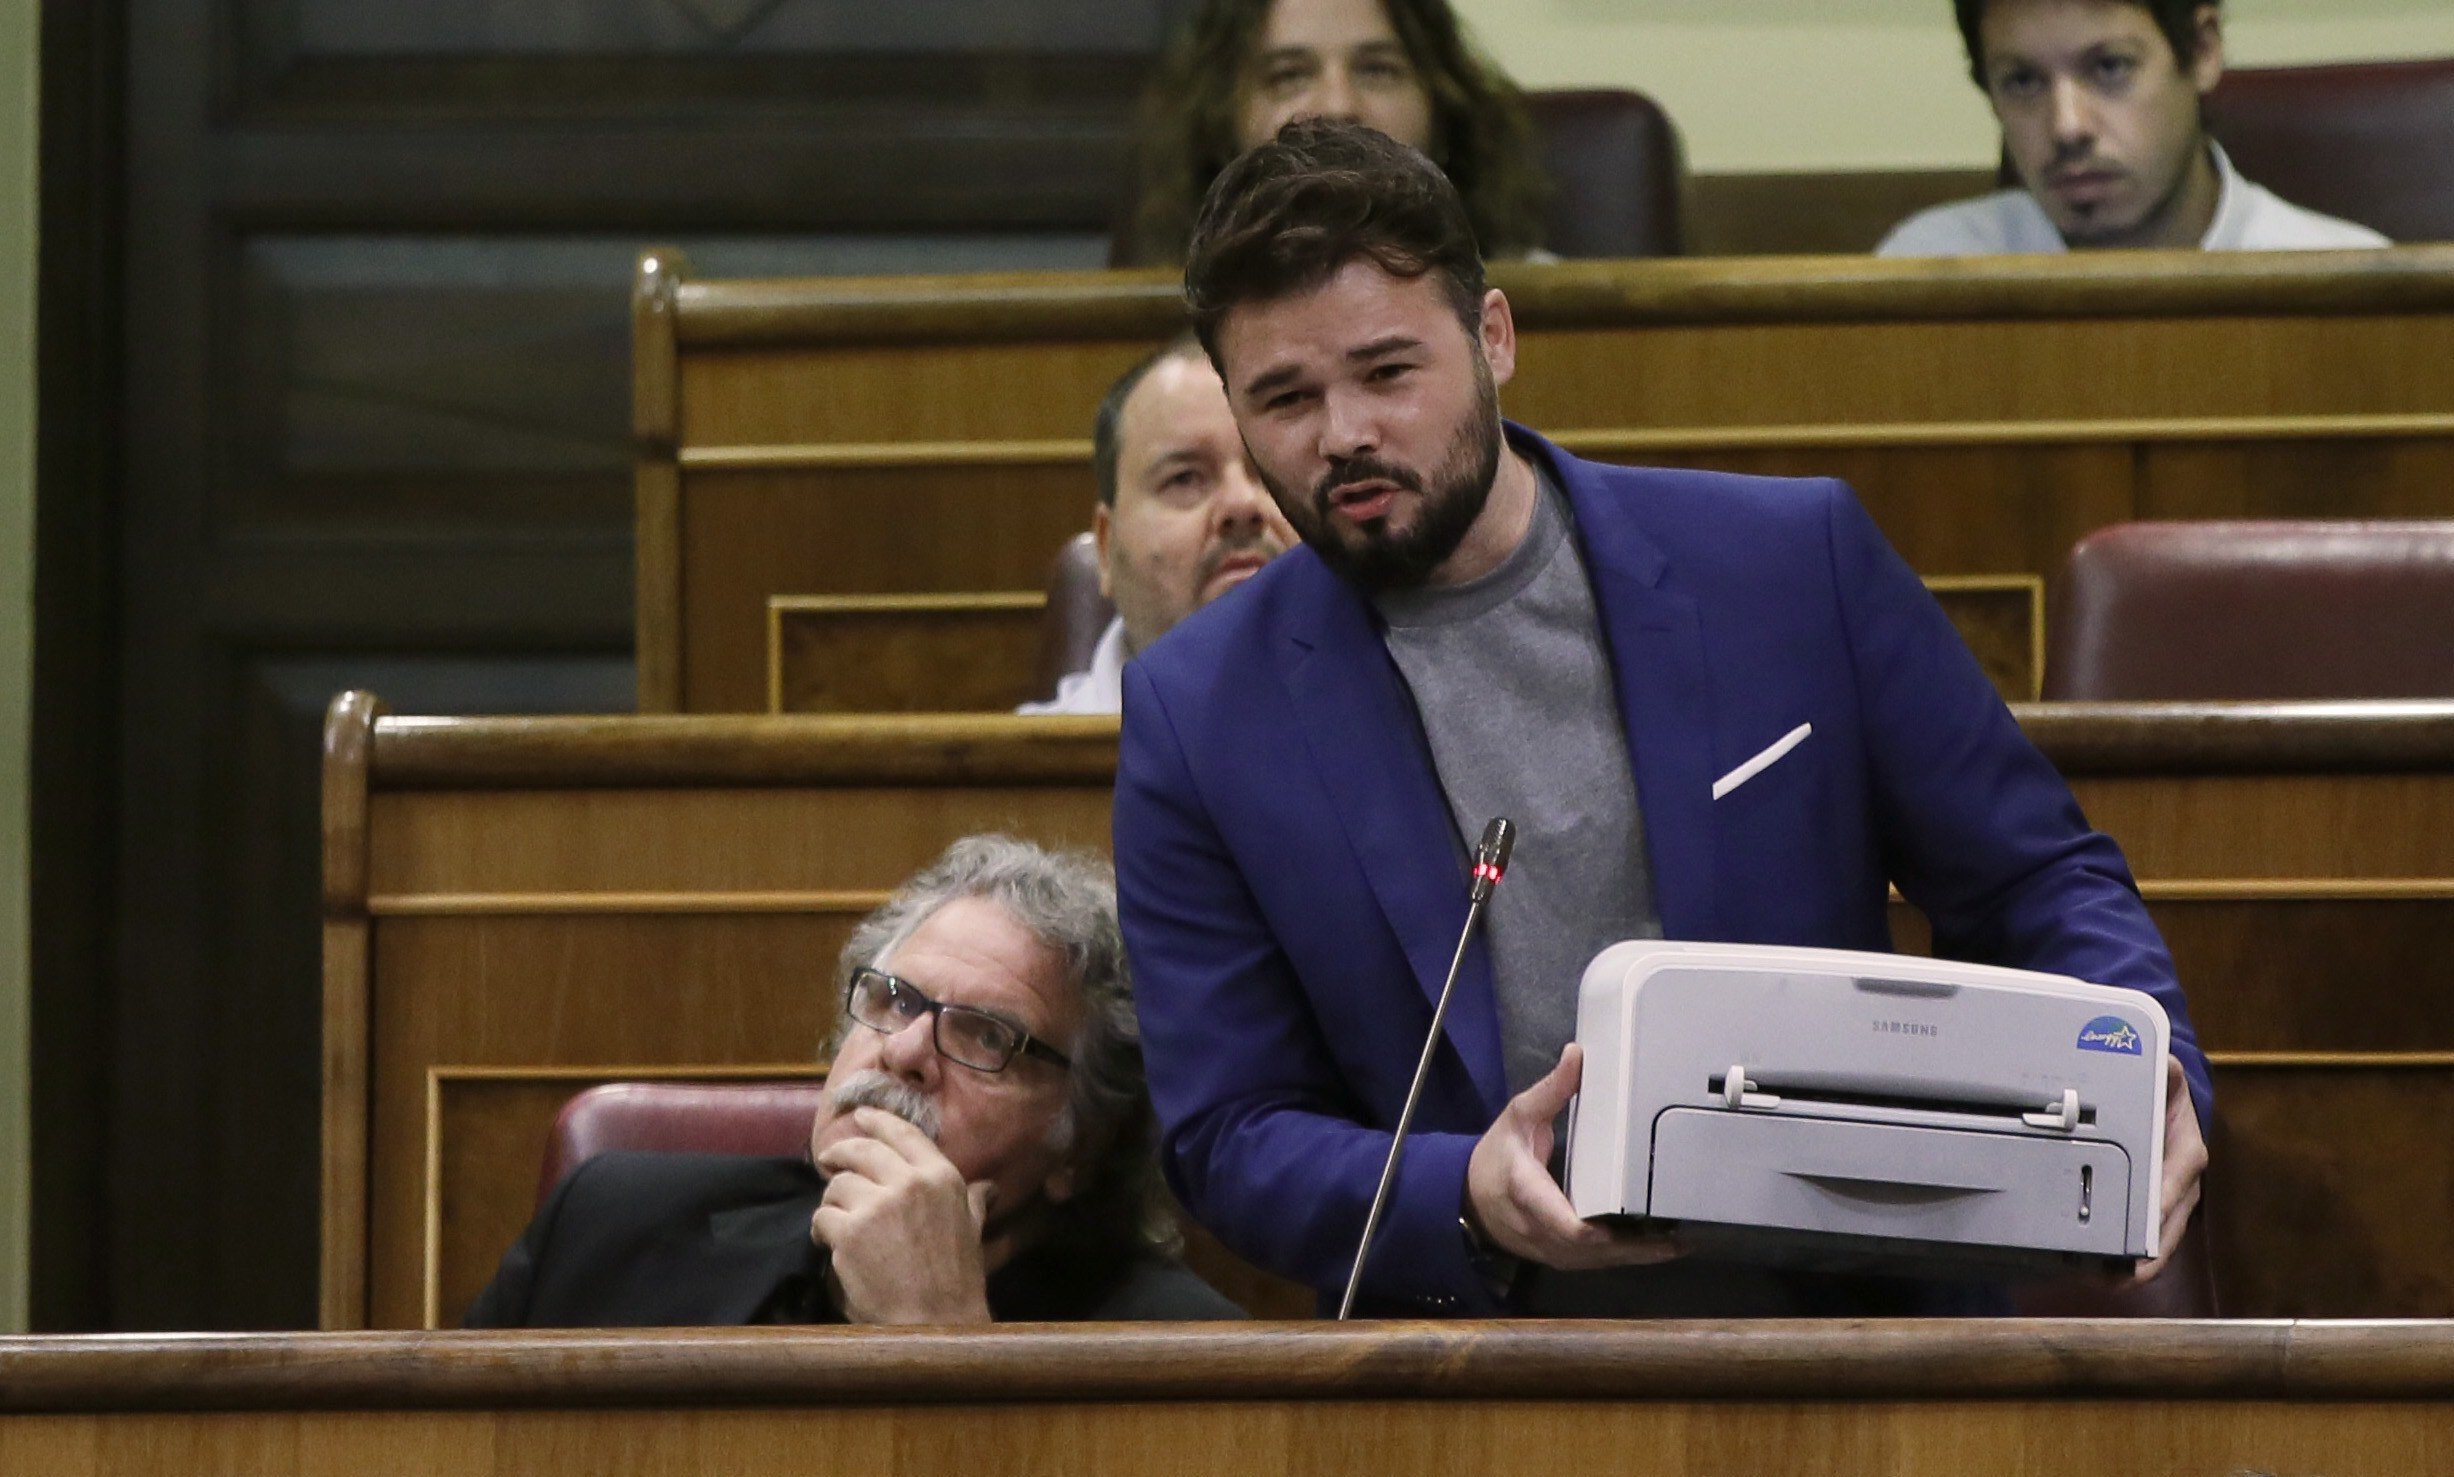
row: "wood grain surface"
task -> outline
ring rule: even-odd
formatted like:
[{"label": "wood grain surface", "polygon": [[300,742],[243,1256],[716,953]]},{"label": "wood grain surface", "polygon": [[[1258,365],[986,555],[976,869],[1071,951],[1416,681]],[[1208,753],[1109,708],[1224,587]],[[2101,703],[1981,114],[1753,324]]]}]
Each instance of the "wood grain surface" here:
[{"label": "wood grain surface", "polygon": [[1707,1477],[1760,1470],[1874,1477],[2100,1472],[2322,1472],[2343,1477],[2437,1477],[2454,1462],[2454,1335],[2444,1325],[1983,1323],[1929,1324],[1102,1326],[952,1331],[669,1330],[551,1334],[289,1335],[0,1340],[0,1468],[57,1477],[437,1473],[780,1474],[1292,1474],[1516,1472],[1533,1466]]},{"label": "wood grain surface", "polygon": [[[1002,715],[705,715],[529,717],[387,717],[373,729],[369,759],[375,784],[384,789],[613,788],[678,783],[748,784],[895,781],[936,784],[1112,781],[1117,720],[1105,717],[1018,719]],[[2454,765],[2454,702],[2393,701],[2324,703],[2114,703],[2014,705],[2023,728],[2064,774],[2075,777],[2171,772],[2273,774],[2430,772]]]},{"label": "wood grain surface", "polygon": [[[1842,256],[1665,259],[1494,266],[1492,282],[1507,291],[1522,325],[1861,319],[1871,317],[2053,317],[2085,312],[2124,314],[2307,313],[2441,311],[2454,307],[2454,246],[2409,246],[2386,252],[2262,253],[2137,252],[1929,261]],[[1169,334],[1181,311],[1180,278],[1168,271],[684,282],[676,288],[676,332],[689,346],[740,346],[793,342],[868,344],[945,337],[968,342],[1004,331],[1035,336],[1157,338]]]},{"label": "wood grain surface", "polygon": [[[1037,590],[890,595],[772,596],[768,602],[768,712],[864,715],[923,712],[1012,712],[1020,703],[1047,695],[1033,689],[1048,616],[1046,595]],[[1929,576],[1927,587],[2006,702],[2033,702],[2039,694],[2043,669],[2043,582],[2032,576]]]},{"label": "wood grain surface", "polygon": [[[955,837],[989,828],[1098,851],[1107,845],[1114,721],[924,716],[889,718],[372,719],[368,701],[348,700],[343,717],[365,725],[365,812],[330,817],[335,847],[365,846],[364,897],[331,897],[333,1021],[361,1023],[356,1060],[335,1041],[334,1069],[364,1074],[328,1095],[330,1182],[365,1186],[327,1222],[326,1316],[333,1326],[415,1327],[425,1319],[428,1263],[453,1302],[484,1277],[532,1193],[535,1102],[489,1119],[476,1098],[446,1104],[471,1153],[498,1152],[506,1163],[429,1165],[428,1086],[433,1073],[478,1069],[673,1069],[815,1059],[834,1007],[823,981],[857,917]],[[2121,842],[2175,958],[2231,1121],[2208,1201],[2221,1305],[2228,1313],[2454,1317],[2454,1171],[2438,1146],[2454,1125],[2454,1056],[2454,1016],[2441,961],[2454,928],[2454,704],[2025,706],[2016,710],[2030,735],[2069,773],[2088,818]],[[1894,914],[1904,947],[1921,947],[1921,920],[1903,905]]]},{"label": "wood grain surface", "polygon": [[977,1401],[1569,1400],[1924,1400],[2049,1398],[2454,1400],[2454,1326],[2437,1322],[1999,1320],[1592,1322],[1523,1321],[1198,1324],[1007,1325],[991,1330],[713,1329],[0,1338],[0,1410],[16,1413],[77,1410],[491,1408],[573,1405],[907,1405]]},{"label": "wood grain surface", "polygon": [[[1509,416],[1597,459],[1848,480],[1895,546],[1922,574],[2050,577],[2078,537],[2110,523],[2141,517],[2453,515],[2454,498],[2454,245],[2344,254],[2132,254],[1928,262],[1832,257],[1575,263],[1494,272],[1515,308],[1526,346],[1502,401]],[[641,280],[640,302],[671,305],[639,335],[641,395],[672,415],[643,421],[638,455],[641,703],[649,711],[758,711],[766,705],[765,604],[772,596],[1034,589],[1048,558],[1090,520],[1094,482],[1085,435],[1106,386],[1181,321],[1173,280],[1149,273],[694,283],[658,257]]]},{"label": "wood grain surface", "polygon": [[780,713],[1012,712],[1019,703],[1045,695],[1034,690],[1047,610],[1047,596],[1038,590],[910,595],[776,596],[769,600],[769,711]]},{"label": "wood grain surface", "polygon": [[1678,1401],[1547,1402],[996,1404],[983,1402],[922,1410],[900,1407],[561,1410],[68,1415],[0,1418],[0,1465],[60,1477],[376,1477],[380,1474],[515,1474],[584,1472],[612,1477],[825,1477],[934,1477],[990,1471],[1027,1477],[1345,1477],[1358,1472],[1511,1473],[1542,1467],[1697,1477],[1772,1470],[1832,1477],[1957,1477],[1976,1472],[2052,1477],[2072,1471],[2439,1477],[2454,1461],[2444,1407],[2405,1402],[1927,1401],[1913,1403]]}]

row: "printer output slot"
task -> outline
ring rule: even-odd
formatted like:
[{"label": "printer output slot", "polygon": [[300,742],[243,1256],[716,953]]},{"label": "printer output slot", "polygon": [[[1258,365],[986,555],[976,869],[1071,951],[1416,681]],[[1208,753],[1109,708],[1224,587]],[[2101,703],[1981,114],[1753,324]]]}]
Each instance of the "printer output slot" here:
[{"label": "printer output slot", "polygon": [[[1749,1074],[1747,1089],[1777,1096],[1782,1108],[1811,1113],[1819,1108],[1868,1108],[1920,1114],[1943,1113],[2002,1121],[2006,1126],[2024,1127],[2023,1116],[2034,1108],[2000,1100],[1990,1101],[1964,1097],[1914,1095],[1839,1088],[1829,1084],[1798,1086]],[[1725,1099],[1728,1074],[1716,1072],[1707,1078],[1706,1090],[1713,1099]],[[2081,1105],[2077,1121],[2080,1126],[2093,1126],[2098,1119],[2095,1108]]]}]

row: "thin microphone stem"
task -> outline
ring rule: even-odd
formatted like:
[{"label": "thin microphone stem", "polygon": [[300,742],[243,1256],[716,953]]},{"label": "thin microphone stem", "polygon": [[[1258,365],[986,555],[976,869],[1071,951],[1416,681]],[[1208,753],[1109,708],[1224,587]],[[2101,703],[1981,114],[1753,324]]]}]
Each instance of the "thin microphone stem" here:
[{"label": "thin microphone stem", "polygon": [[1436,1005],[1433,1021],[1396,1126],[1337,1317],[1342,1321],[1348,1319],[1356,1297],[1364,1266],[1393,1186],[1402,1149],[1436,1050],[1443,1037],[1444,1020],[1465,955],[1488,896],[1487,890],[1477,890]]}]

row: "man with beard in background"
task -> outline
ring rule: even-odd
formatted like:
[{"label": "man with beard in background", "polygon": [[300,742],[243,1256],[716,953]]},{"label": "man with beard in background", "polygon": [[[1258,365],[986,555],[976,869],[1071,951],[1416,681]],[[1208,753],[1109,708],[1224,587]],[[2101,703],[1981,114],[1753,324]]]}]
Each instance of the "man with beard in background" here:
[{"label": "man with beard in background", "polygon": [[508,1255],[465,1319],[468,1327],[713,1325],[842,1322],[919,1324],[1238,1317],[1237,1309],[1172,1259],[1176,1239],[1152,1159],[1152,1125],[1112,886],[1105,864],[996,835],[961,840],[858,926],[839,959],[836,983],[845,1003],[807,1153],[782,1157],[628,1152],[599,1154],[568,1175]]}]

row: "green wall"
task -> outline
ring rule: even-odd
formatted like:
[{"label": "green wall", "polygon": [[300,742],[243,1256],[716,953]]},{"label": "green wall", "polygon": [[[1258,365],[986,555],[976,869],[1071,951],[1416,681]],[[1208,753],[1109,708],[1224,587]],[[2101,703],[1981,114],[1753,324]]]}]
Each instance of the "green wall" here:
[{"label": "green wall", "polygon": [[28,739],[32,676],[32,582],[36,404],[35,324],[38,199],[38,18],[33,0],[0,0],[0,1330],[24,1330],[27,1315],[28,1079],[27,1033]]}]

